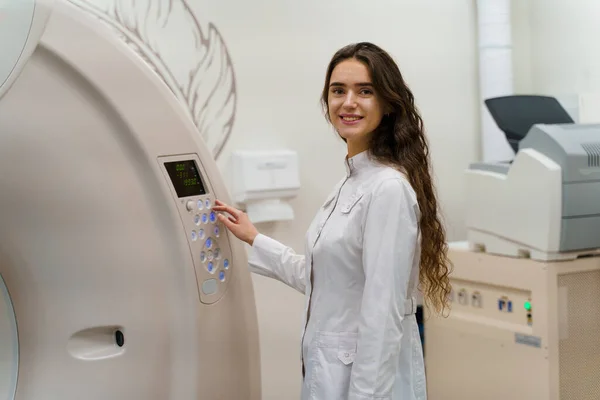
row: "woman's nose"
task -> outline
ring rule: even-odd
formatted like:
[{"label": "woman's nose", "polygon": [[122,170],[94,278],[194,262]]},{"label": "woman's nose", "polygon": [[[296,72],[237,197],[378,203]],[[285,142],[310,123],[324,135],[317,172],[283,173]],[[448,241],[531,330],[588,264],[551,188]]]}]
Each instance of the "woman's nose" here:
[{"label": "woman's nose", "polygon": [[344,102],[344,106],[351,107],[355,107],[356,105],[356,100],[355,96],[352,92],[348,92],[348,93],[345,98]]}]

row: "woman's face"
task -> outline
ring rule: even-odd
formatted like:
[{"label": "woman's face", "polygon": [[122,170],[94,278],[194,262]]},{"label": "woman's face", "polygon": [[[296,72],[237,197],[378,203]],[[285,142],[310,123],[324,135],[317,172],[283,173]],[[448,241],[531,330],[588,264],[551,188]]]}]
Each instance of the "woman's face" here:
[{"label": "woman's face", "polygon": [[340,136],[346,140],[349,148],[357,149],[356,153],[367,149],[370,137],[373,132],[379,125],[383,116],[383,107],[374,89],[368,68],[361,62],[355,59],[349,59],[339,63],[332,72],[330,80],[328,99],[329,115],[331,121]]}]

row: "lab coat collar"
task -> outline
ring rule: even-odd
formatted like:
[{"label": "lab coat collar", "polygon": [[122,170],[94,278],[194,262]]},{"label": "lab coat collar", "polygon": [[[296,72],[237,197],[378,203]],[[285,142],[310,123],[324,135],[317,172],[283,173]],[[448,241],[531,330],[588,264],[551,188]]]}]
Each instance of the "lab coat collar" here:
[{"label": "lab coat collar", "polygon": [[346,155],[345,164],[346,173],[348,177],[354,174],[358,173],[358,171],[362,170],[371,165],[373,162],[370,155],[368,150],[366,150],[350,158],[349,159]]}]

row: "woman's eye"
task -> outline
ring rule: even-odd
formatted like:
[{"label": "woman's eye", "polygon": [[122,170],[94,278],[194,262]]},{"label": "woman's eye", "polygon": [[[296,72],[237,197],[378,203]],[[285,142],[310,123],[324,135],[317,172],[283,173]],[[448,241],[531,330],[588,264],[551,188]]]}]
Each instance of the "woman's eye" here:
[{"label": "woman's eye", "polygon": [[361,92],[361,94],[366,95],[372,95],[373,93],[372,91],[367,89],[363,89]]}]

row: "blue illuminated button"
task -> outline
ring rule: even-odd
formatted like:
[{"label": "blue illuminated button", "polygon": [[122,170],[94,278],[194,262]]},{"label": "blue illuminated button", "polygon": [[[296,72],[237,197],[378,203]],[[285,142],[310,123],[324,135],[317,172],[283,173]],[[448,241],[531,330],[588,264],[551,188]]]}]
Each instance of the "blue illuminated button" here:
[{"label": "blue illuminated button", "polygon": [[209,249],[212,247],[212,239],[210,238],[208,238],[205,243],[206,248]]},{"label": "blue illuminated button", "polygon": [[205,225],[208,221],[208,217],[206,213],[202,215],[202,221]]},{"label": "blue illuminated button", "polygon": [[200,259],[203,264],[206,261],[207,257],[205,252],[203,250],[200,254]]},{"label": "blue illuminated button", "polygon": [[214,271],[214,267],[213,262],[209,262],[207,268],[210,273],[213,273]]},{"label": "blue illuminated button", "polygon": [[228,269],[229,267],[229,261],[230,260],[226,259],[223,261],[223,265],[225,269]]},{"label": "blue illuminated button", "polygon": [[217,222],[216,221],[216,215],[214,211],[210,213],[210,221],[213,223]]},{"label": "blue illuminated button", "polygon": [[220,235],[220,229],[217,225],[214,229],[214,233],[216,237],[219,237]]},{"label": "blue illuminated button", "polygon": [[197,239],[197,235],[196,231],[193,230],[191,233],[191,237],[192,241],[196,241]]},{"label": "blue illuminated button", "polygon": [[210,209],[211,207],[211,203],[209,199],[206,199],[205,203],[206,207],[206,208]]},{"label": "blue illuminated button", "polygon": [[226,280],[225,279],[225,275],[224,271],[221,271],[219,274],[219,279],[222,281]]},{"label": "blue illuminated button", "polygon": [[205,235],[205,233],[204,229],[199,229],[198,234],[198,235],[200,239],[204,239]]},{"label": "blue illuminated button", "polygon": [[194,219],[194,223],[197,225],[199,225],[201,220],[199,215],[195,215]]}]

